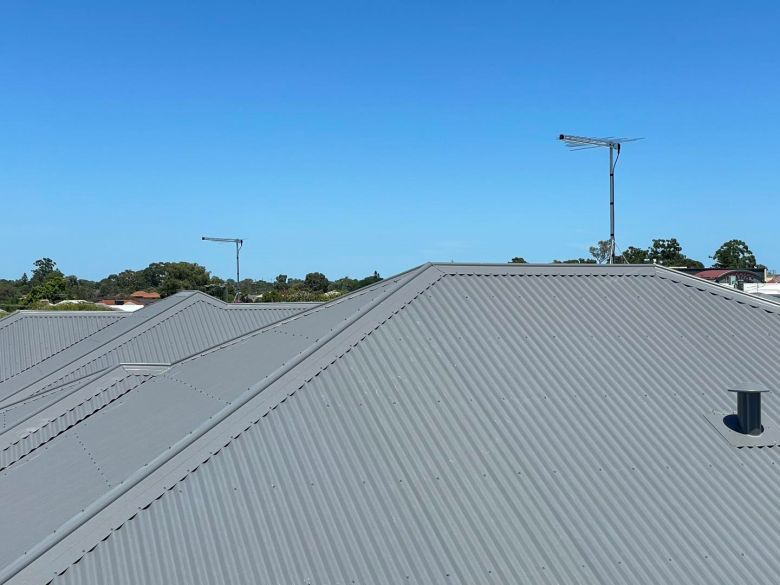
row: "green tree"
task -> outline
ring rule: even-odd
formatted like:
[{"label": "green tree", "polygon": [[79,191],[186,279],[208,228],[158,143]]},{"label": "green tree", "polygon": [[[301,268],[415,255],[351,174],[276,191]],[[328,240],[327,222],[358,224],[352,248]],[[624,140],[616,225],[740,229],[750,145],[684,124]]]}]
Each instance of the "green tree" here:
[{"label": "green tree", "polygon": [[357,289],[370,285],[383,280],[379,273],[376,270],[372,275],[364,278],[358,281],[356,288]]},{"label": "green tree", "polygon": [[327,291],[330,283],[325,275],[319,272],[313,272],[306,275],[303,284],[305,289],[317,293],[323,293]]},{"label": "green tree", "polygon": [[64,300],[68,297],[68,282],[64,276],[58,271],[53,271],[46,276],[45,280],[34,286],[29,294],[25,296],[21,303],[24,305],[29,305],[33,303],[44,299],[54,303]]},{"label": "green tree", "polygon": [[621,256],[622,263],[633,264],[641,264],[647,261],[648,255],[648,250],[638,248],[633,246],[628,246]]},{"label": "green tree", "polygon": [[523,264],[527,263],[525,259],[522,257],[518,257],[513,257],[510,261],[510,263],[514,263]]},{"label": "green tree", "polygon": [[151,264],[142,271],[142,281],[138,284],[144,284],[143,289],[151,288],[156,289],[163,296],[167,296],[181,290],[202,290],[209,284],[210,274],[204,267],[195,263],[185,262],[160,262]]},{"label": "green tree", "polygon": [[652,240],[652,244],[648,252],[647,259],[653,262],[668,266],[685,266],[687,258],[682,253],[682,247],[675,237],[668,239],[656,239]]},{"label": "green tree", "polygon": [[335,281],[331,285],[331,290],[344,291],[350,291],[358,289],[359,280],[355,279],[346,276]]},{"label": "green tree", "polygon": [[31,282],[33,285],[42,283],[46,278],[49,275],[55,272],[59,272],[56,267],[56,263],[50,258],[41,258],[34,262],[34,267],[32,274]]},{"label": "green tree", "polygon": [[733,239],[726,242],[719,247],[711,257],[715,262],[715,266],[719,268],[742,269],[751,269],[756,268],[756,259],[746,243],[741,240]]},{"label": "green tree", "polygon": [[600,240],[596,246],[591,246],[588,251],[598,264],[602,264],[608,262],[610,258],[610,241],[604,240]]},{"label": "green tree", "polygon": [[288,280],[288,276],[285,274],[279,274],[275,279],[273,286],[275,290],[285,290],[289,288]]},{"label": "green tree", "polygon": [[551,262],[554,264],[595,264],[597,263],[596,259],[591,258],[585,259],[587,258],[578,258],[576,259],[558,260],[556,259]]},{"label": "green tree", "polygon": [[675,237],[668,239],[654,239],[647,255],[647,260],[670,267],[704,268],[703,263],[689,258],[682,253],[682,247]]}]

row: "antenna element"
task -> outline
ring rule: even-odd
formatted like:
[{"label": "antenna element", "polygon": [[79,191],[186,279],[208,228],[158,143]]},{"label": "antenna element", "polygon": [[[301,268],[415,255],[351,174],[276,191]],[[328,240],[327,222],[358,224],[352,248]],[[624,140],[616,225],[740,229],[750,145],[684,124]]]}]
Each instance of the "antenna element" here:
[{"label": "antenna element", "polygon": [[234,243],[236,247],[236,291],[233,302],[240,302],[240,279],[239,268],[240,264],[239,259],[239,253],[243,245],[243,239],[207,237],[203,235],[202,240],[224,243]]},{"label": "antenna element", "polygon": [[[610,235],[609,264],[615,264],[615,258],[616,244],[615,237],[615,212],[614,214],[615,192],[614,171],[621,152],[621,144],[627,142],[641,140],[641,138],[617,138],[613,137],[601,138],[585,137],[561,134],[558,139],[565,143],[567,147],[573,150],[580,150],[603,147],[609,148],[610,166]],[[616,150],[617,156],[614,155]]]}]

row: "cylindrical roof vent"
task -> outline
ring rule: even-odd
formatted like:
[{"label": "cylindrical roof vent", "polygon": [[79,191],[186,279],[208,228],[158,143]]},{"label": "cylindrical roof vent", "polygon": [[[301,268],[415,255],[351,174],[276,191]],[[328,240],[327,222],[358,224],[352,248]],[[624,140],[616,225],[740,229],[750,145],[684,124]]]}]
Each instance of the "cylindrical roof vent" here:
[{"label": "cylindrical roof vent", "polygon": [[744,434],[755,436],[759,435],[763,432],[763,428],[761,418],[761,394],[770,392],[768,388],[756,383],[733,385],[728,391],[737,393],[737,416],[739,431]]}]

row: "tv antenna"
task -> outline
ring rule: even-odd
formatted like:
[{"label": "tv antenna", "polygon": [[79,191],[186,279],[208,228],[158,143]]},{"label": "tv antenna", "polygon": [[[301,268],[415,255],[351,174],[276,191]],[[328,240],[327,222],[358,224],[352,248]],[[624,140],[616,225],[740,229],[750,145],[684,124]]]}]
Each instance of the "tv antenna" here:
[{"label": "tv antenna", "polygon": [[642,138],[616,138],[612,137],[602,138],[585,137],[561,134],[558,139],[565,143],[571,150],[580,150],[604,147],[609,149],[610,199],[610,233],[609,256],[609,264],[614,264],[615,260],[616,243],[615,238],[615,215],[614,211],[615,189],[614,174],[616,166],[620,156],[621,148],[622,143],[640,140]]},{"label": "tv antenna", "polygon": [[209,237],[203,236],[201,240],[223,243],[234,243],[236,247],[236,290],[233,302],[240,302],[240,274],[239,269],[240,265],[239,256],[240,251],[243,245],[243,239]]}]

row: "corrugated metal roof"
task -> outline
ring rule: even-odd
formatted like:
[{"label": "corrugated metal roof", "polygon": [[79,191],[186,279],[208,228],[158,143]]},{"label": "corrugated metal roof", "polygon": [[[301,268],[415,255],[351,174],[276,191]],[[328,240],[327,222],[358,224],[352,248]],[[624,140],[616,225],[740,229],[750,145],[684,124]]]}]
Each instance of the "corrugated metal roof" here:
[{"label": "corrugated metal roof", "polygon": [[[188,291],[170,296],[122,319],[113,327],[108,328],[41,361],[18,376],[0,383],[0,406],[31,397],[43,391],[111,368],[120,363],[135,362],[173,362],[223,342],[229,340],[318,305],[317,303],[274,303],[228,304],[203,293]],[[19,354],[34,353],[39,340],[16,348]]]},{"label": "corrugated metal roof", "polygon": [[[64,518],[74,515],[95,499],[125,481],[135,472],[221,410],[250,385],[274,372],[343,322],[347,322],[401,280],[390,279],[260,330],[245,337],[208,350],[178,364],[155,367],[153,376],[146,366],[117,366],[106,372],[47,391],[45,401],[35,397],[21,402],[18,407],[24,414],[0,438],[0,493],[6,494],[5,506],[0,507],[0,531],[20,521],[26,501],[46,501],[50,515],[32,518],[23,531],[9,530],[0,535],[0,568],[11,561],[58,527]],[[78,460],[71,468],[58,469],[56,481],[34,481],[29,478],[47,476],[56,460],[70,458]],[[212,370],[231,380],[231,386],[211,392]],[[61,498],[58,491],[71,484],[80,486],[80,493]],[[86,457],[94,471],[86,475],[82,463]],[[189,382],[203,376],[203,385]]]},{"label": "corrugated metal roof", "polygon": [[[713,411],[731,412],[734,398],[726,391],[731,383],[752,380],[771,386],[779,375],[780,317],[777,305],[657,267],[483,266],[435,265],[426,267],[322,335],[271,374],[255,373],[256,383],[247,389],[245,345],[264,336],[281,341],[305,333],[263,333],[191,360],[140,386],[167,382],[154,395],[164,395],[173,380],[225,404],[160,455],[140,457],[138,471],[110,489],[2,573],[21,583],[337,583],[712,583],[731,582],[776,583],[780,568],[775,541],[780,537],[778,448],[734,448],[704,417]],[[780,424],[780,398],[765,400],[766,425]],[[107,426],[84,443],[91,450],[111,434]],[[102,469],[105,481],[115,482],[117,469]],[[198,378],[211,358],[213,378]]]},{"label": "corrugated metal roof", "polygon": [[0,382],[10,379],[70,346],[95,333],[119,321],[125,314],[108,311],[17,311],[0,321]]}]

